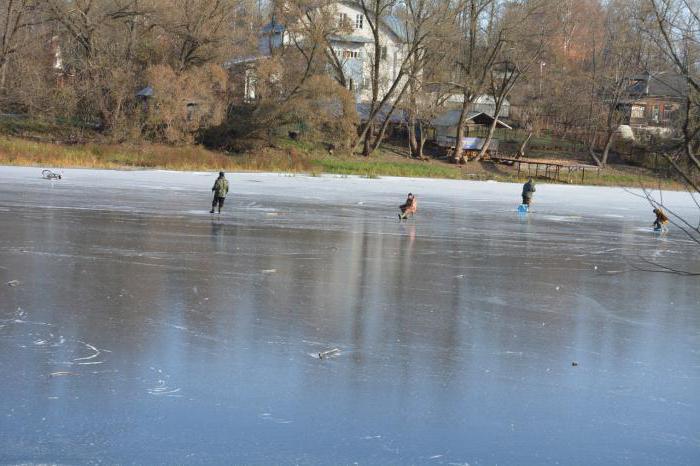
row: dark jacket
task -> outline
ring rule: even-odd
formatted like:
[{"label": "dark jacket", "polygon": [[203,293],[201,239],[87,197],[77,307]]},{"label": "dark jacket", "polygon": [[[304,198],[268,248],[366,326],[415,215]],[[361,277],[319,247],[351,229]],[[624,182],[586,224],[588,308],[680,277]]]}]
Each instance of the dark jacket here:
[{"label": "dark jacket", "polygon": [[536,190],[534,183],[530,181],[528,181],[528,182],[524,184],[522,194],[522,196],[528,198],[528,199],[532,198],[533,194]]}]

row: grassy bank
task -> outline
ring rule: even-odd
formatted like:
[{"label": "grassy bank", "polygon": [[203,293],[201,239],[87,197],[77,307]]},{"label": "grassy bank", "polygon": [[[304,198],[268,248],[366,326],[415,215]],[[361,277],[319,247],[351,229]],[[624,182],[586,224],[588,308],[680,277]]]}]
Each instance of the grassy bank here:
[{"label": "grassy bank", "polygon": [[[371,178],[391,176],[481,180],[521,181],[513,167],[488,163],[469,163],[463,166],[452,165],[436,160],[428,162],[412,160],[398,155],[393,151],[381,151],[369,158],[344,155],[330,155],[322,149],[288,140],[283,140],[274,148],[263,148],[254,153],[229,155],[195,146],[174,147],[154,144],[130,145],[91,144],[77,145],[65,145],[0,135],[0,164],[57,168],[104,168],[115,169],[158,168],[176,170],[207,171],[260,171],[305,173],[316,175],[321,173],[355,175]],[[661,186],[667,189],[680,189],[679,185],[671,180],[657,178],[649,171],[627,166],[618,166],[601,171],[601,175],[587,174],[583,184],[611,186],[639,186],[640,182],[648,186]],[[576,184],[581,182],[580,177],[574,176],[570,182]]]}]

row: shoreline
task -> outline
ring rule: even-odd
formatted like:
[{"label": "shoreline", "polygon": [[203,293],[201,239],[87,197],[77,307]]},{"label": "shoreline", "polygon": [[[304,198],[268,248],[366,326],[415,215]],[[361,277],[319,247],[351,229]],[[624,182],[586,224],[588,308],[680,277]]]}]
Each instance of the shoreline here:
[{"label": "shoreline", "polygon": [[[232,170],[224,170],[227,176],[234,174],[267,175],[267,176],[344,179],[348,178],[366,180],[385,180],[392,179],[401,180],[442,181],[476,183],[493,183],[519,185],[520,186],[527,181],[528,177],[522,177],[518,179],[486,178],[466,176],[462,178],[455,178],[420,176],[375,175],[369,176],[361,174],[349,173],[290,171],[278,171],[260,170],[240,168]],[[12,164],[0,159],[0,170],[9,168],[38,170],[39,179],[41,170],[48,169],[58,172],[69,171],[81,171],[139,173],[152,172],[180,174],[207,175],[215,175],[221,170],[215,167],[208,169],[190,169],[166,167],[118,166],[109,167],[95,166],[72,166],[60,167],[36,164]],[[639,184],[633,185],[624,184],[618,185],[608,184],[571,183],[538,177],[532,177],[537,185],[589,188],[626,189],[641,190],[642,188]],[[678,183],[663,185],[661,191],[670,193],[677,192],[686,193],[685,189]],[[650,190],[658,191],[658,186],[645,186]]]},{"label": "shoreline", "polygon": [[[123,171],[166,170],[183,172],[194,171],[225,171],[229,172],[293,174],[312,176],[326,175],[355,176],[374,179],[390,177],[524,183],[529,177],[518,176],[514,167],[487,162],[469,162],[465,165],[456,165],[435,159],[424,161],[410,159],[389,151],[381,152],[368,158],[346,155],[332,155],[316,150],[302,150],[293,146],[266,147],[254,152],[231,154],[209,150],[201,146],[167,146],[155,144],[129,145],[90,144],[82,145],[62,145],[0,134],[0,165],[60,170],[72,169],[119,170]],[[601,173],[590,175],[581,183],[577,174],[569,181],[538,177],[534,178],[538,184],[577,186],[603,186],[625,188],[639,188],[643,185],[649,188],[673,191],[684,191],[683,185],[671,179],[659,177],[640,167],[620,165],[601,169]]]},{"label": "shoreline", "polygon": [[[467,192],[478,186],[492,186],[515,187],[520,190],[525,181],[482,179],[458,179],[386,175],[378,177],[370,177],[353,174],[259,171],[251,170],[224,170],[229,181],[259,183],[264,181],[256,178],[264,178],[265,183],[278,179],[282,180],[291,178],[311,182],[346,181],[358,186],[371,186],[388,191],[396,185],[411,183],[423,186],[438,187],[442,185],[451,187],[461,191]],[[23,179],[42,183],[71,184],[72,180],[82,183],[94,174],[99,174],[101,179],[110,178],[121,183],[127,180],[123,175],[134,174],[137,178],[131,179],[136,182],[152,179],[158,182],[165,181],[164,178],[175,177],[172,181],[215,179],[218,174],[219,169],[203,170],[181,170],[169,168],[126,167],[122,168],[80,167],[57,168],[34,165],[11,165],[0,162],[0,177],[14,171],[22,175]],[[604,185],[557,183],[535,178],[535,186],[546,186],[548,190],[554,189],[558,191],[583,190],[595,192],[612,191],[629,191],[638,194],[642,192],[640,187]],[[41,176],[41,170],[48,168],[64,174],[62,180],[47,180]],[[662,192],[674,195],[687,195],[686,191],[663,188]],[[187,181],[185,188],[198,189],[201,183]],[[452,198],[456,192],[450,191],[439,194]],[[659,188],[650,188],[657,192]],[[539,197],[540,191],[535,196]]]}]

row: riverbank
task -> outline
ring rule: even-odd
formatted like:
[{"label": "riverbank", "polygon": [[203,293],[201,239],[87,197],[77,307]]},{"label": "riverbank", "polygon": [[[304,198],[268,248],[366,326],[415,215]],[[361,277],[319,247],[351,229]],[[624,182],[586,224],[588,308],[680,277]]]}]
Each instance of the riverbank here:
[{"label": "riverbank", "polygon": [[[183,146],[175,147],[155,144],[125,145],[92,143],[71,145],[43,142],[4,135],[0,137],[0,165],[33,166],[46,168],[159,169],[186,171],[251,171],[289,173],[355,175],[371,178],[386,176],[519,182],[523,177],[518,177],[515,168],[488,162],[470,163],[462,166],[452,165],[440,160],[421,161],[410,159],[390,147],[368,158],[355,156],[332,154],[318,148],[289,140],[282,140],[274,147],[266,147],[246,153],[230,154],[209,150],[199,146]],[[681,185],[670,179],[658,177],[650,170],[624,165],[614,165],[596,174],[587,175],[583,181],[578,177],[557,182],[542,178],[540,182],[630,187],[650,186],[673,190],[682,189]]]}]

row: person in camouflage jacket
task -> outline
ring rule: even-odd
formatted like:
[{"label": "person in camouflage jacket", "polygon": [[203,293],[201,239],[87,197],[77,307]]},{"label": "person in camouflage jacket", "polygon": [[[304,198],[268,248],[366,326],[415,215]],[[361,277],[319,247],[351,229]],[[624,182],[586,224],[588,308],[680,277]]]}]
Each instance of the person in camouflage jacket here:
[{"label": "person in camouflage jacket", "polygon": [[214,196],[210,213],[214,214],[217,204],[218,206],[218,213],[220,214],[227,194],[229,189],[229,184],[225,176],[224,172],[219,172],[219,176],[212,187],[212,191],[214,192]]}]

